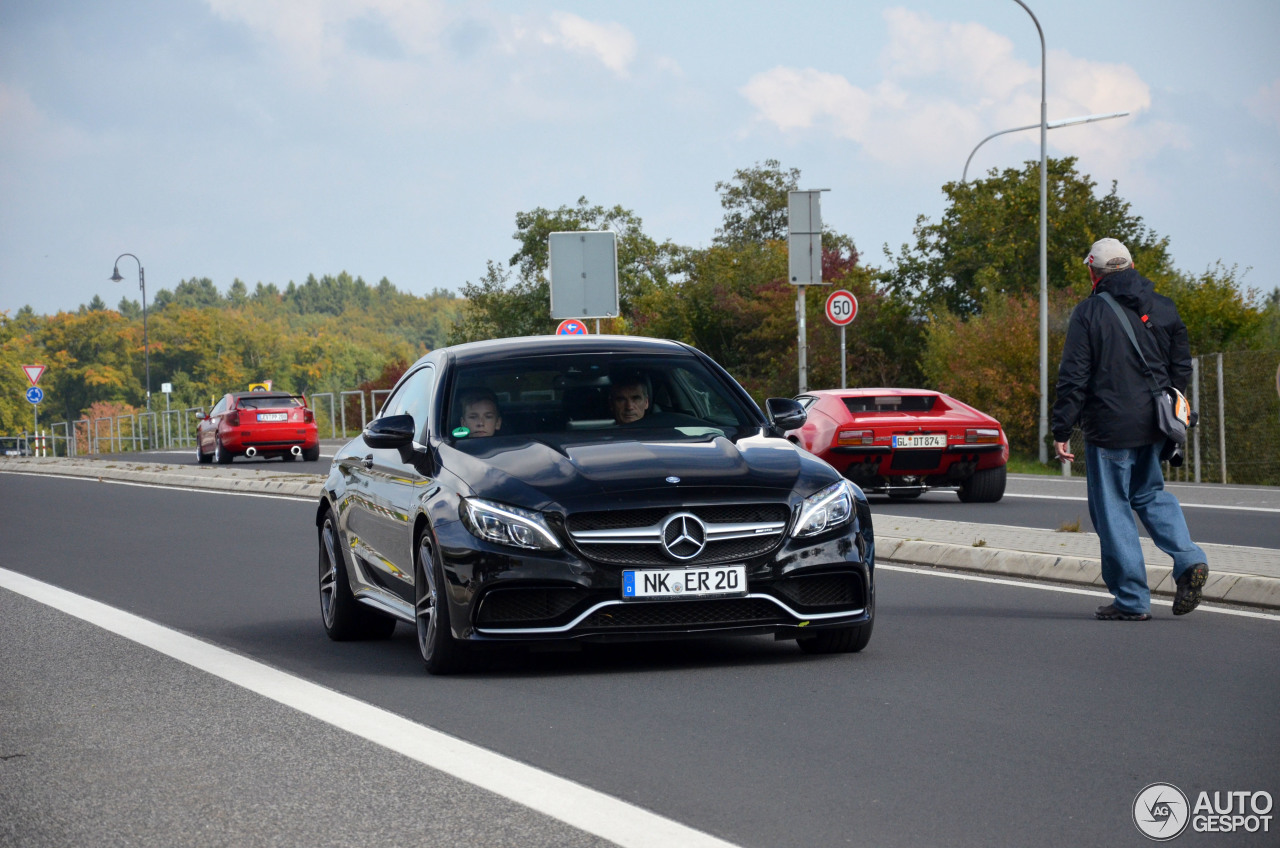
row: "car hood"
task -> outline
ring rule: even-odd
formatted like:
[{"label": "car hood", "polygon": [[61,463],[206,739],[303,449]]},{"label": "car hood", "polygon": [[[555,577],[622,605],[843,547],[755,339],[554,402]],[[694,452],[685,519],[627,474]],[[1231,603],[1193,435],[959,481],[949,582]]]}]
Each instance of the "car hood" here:
[{"label": "car hood", "polygon": [[815,490],[838,477],[830,467],[797,449],[784,439],[753,436],[732,441],[722,436],[699,441],[647,441],[643,439],[556,444],[539,441],[493,440],[478,450],[473,442],[462,449],[446,444],[440,445],[440,461],[478,496],[541,510],[557,503],[570,510],[615,501],[628,492],[646,500],[644,493],[667,500],[675,489],[686,495],[711,488],[731,497],[734,492],[790,492],[810,476]]}]

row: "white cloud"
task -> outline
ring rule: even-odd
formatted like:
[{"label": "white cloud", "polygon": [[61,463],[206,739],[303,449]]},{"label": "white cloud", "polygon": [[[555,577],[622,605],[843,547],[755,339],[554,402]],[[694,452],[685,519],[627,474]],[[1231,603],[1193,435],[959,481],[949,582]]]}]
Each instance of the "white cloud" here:
[{"label": "white cloud", "polygon": [[214,14],[226,20],[242,23],[258,36],[269,41],[282,52],[287,65],[312,83],[322,83],[339,70],[349,55],[346,30],[349,24],[368,18],[383,23],[389,35],[408,53],[420,55],[430,52],[447,22],[445,7],[440,0],[206,0]]},{"label": "white cloud", "polygon": [[751,78],[741,91],[767,121],[783,131],[809,129],[828,118],[840,136],[862,141],[862,131],[869,117],[872,98],[839,75],[810,69],[799,70],[779,67]]},{"label": "white cloud", "polygon": [[69,126],[57,123],[44,113],[24,89],[0,82],[0,150],[16,151],[42,158],[79,154],[87,148],[87,142],[81,133]]},{"label": "white cloud", "polygon": [[[1039,122],[1041,68],[1014,58],[1012,42],[978,24],[939,22],[924,14],[892,8],[884,13],[889,35],[880,57],[882,79],[861,87],[842,76],[816,69],[776,68],[753,76],[740,90],[762,121],[787,134],[826,132],[858,143],[873,160],[900,167],[951,166],[989,133]],[[1150,88],[1130,66],[1080,59],[1062,51],[1051,51],[1047,57],[1049,120],[1116,111],[1139,113],[1151,107]],[[1072,134],[1070,153],[1092,153],[1110,163],[1146,158],[1162,147],[1181,144],[1182,129],[1171,125],[1120,128],[1099,123],[1103,129]]]},{"label": "white cloud", "polygon": [[1280,128],[1280,78],[1268,85],[1264,85],[1250,98],[1245,102],[1251,114],[1265,122]]},{"label": "white cloud", "polygon": [[595,23],[569,13],[554,13],[552,17],[552,29],[544,32],[542,37],[544,42],[575,52],[584,53],[593,57],[619,76],[626,77],[631,63],[636,57],[637,47],[635,37],[622,25],[614,23]]}]

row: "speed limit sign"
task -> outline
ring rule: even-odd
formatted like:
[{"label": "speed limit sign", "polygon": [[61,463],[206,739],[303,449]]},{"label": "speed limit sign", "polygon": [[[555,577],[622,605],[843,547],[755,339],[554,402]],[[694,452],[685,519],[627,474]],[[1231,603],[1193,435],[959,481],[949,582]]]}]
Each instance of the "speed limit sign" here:
[{"label": "speed limit sign", "polygon": [[850,292],[843,290],[838,290],[831,293],[826,301],[825,309],[828,320],[836,326],[843,327],[853,321],[858,311],[858,304],[855,296]]}]

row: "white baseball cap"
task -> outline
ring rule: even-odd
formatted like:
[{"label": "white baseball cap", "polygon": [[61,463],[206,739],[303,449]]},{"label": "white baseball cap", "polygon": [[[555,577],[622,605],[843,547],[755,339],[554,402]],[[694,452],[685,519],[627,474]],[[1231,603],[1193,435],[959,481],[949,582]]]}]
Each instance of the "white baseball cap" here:
[{"label": "white baseball cap", "polygon": [[1089,255],[1084,262],[1100,274],[1108,274],[1113,272],[1127,269],[1133,266],[1131,254],[1123,243],[1113,238],[1104,238],[1097,241],[1091,246]]}]

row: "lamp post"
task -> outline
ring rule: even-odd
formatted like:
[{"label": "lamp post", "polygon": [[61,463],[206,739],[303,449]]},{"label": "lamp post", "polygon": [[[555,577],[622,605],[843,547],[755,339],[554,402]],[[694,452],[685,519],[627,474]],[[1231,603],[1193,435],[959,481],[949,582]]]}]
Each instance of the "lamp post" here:
[{"label": "lamp post", "polygon": [[[1051,129],[1093,122],[1126,116],[1131,114],[1127,111],[1077,117],[1047,123],[1047,129]],[[967,169],[978,149],[988,141],[1000,135],[1037,128],[1039,124],[1034,124],[1004,130],[991,134],[977,144],[966,161],[962,175],[962,183],[967,182]]]},{"label": "lamp post", "polygon": [[126,257],[134,258],[139,270],[139,281],[142,298],[142,306],[144,337],[145,387],[145,401],[147,412],[150,413],[150,382],[149,359],[149,348],[147,332],[147,311],[145,291],[145,279],[144,270],[139,259],[131,253],[124,253],[117,257],[110,280],[114,282],[122,282],[124,278],[120,274],[118,270],[119,259]]},{"label": "lamp post", "polygon": [[1036,27],[1041,43],[1040,161],[1039,261],[1040,338],[1039,343],[1040,392],[1038,441],[1039,445],[1039,462],[1045,465],[1048,461],[1047,439],[1048,431],[1048,341],[1047,250],[1047,177],[1046,154],[1047,132],[1046,79],[1046,51],[1043,31],[1037,19],[1023,0],[1013,0],[1028,13]]}]

